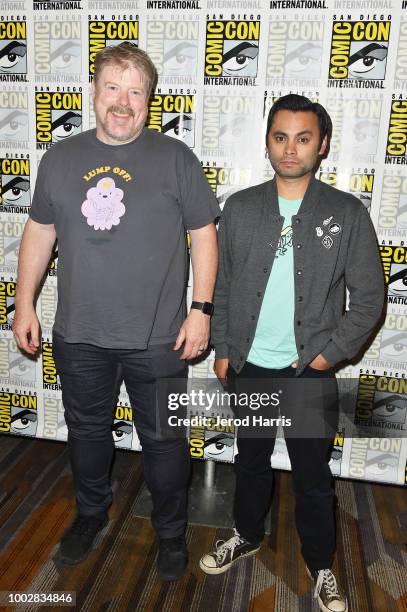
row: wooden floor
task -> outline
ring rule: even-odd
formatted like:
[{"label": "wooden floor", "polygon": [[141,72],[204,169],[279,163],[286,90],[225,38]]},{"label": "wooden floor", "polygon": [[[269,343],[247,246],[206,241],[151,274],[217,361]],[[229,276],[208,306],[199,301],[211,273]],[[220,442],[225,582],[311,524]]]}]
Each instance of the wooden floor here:
[{"label": "wooden floor", "polygon": [[[201,555],[212,548],[215,540],[230,537],[230,529],[191,524],[187,532],[190,560],[186,575],[178,583],[163,583],[157,577],[155,568],[156,546],[153,530],[148,519],[139,516],[145,494],[139,453],[117,452],[112,478],[116,498],[110,512],[110,522],[99,536],[89,559],[75,567],[61,565],[56,558],[58,541],[74,516],[74,497],[65,444],[0,435],[0,591],[33,591],[42,592],[73,591],[77,594],[75,610],[149,612],[247,612],[305,612],[318,610],[312,597],[311,585],[306,576],[293,521],[294,509],[290,473],[278,472],[271,518],[272,530],[256,557],[241,561],[229,572],[219,576],[207,576],[200,571],[198,564]],[[335,571],[348,596],[350,612],[407,612],[407,556],[406,552],[407,498],[405,488],[339,480],[336,484],[337,497],[338,547]],[[2,607],[1,610],[60,610],[60,606],[44,607],[31,605],[23,607]],[[232,488],[233,466],[223,466],[220,477],[229,479]],[[225,511],[225,525],[229,524],[231,497]],[[201,523],[211,522],[200,512]]]}]

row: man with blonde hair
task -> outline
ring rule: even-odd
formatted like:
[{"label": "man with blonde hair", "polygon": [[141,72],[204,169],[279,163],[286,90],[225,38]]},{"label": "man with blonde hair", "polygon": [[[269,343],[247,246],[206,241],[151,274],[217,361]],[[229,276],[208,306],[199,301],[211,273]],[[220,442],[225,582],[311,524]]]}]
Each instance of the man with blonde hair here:
[{"label": "man with blonde hair", "polygon": [[[214,221],[220,210],[202,172],[199,161],[184,143],[145,128],[149,99],[158,76],[148,54],[129,43],[103,49],[96,57],[92,92],[97,127],[54,145],[41,160],[30,216],[24,232],[20,253],[14,334],[20,348],[34,355],[40,346],[40,328],[33,303],[55,242],[58,238],[58,300],[53,339],[54,356],[61,383],[68,434],[68,444],[76,492],[77,516],[60,543],[60,560],[71,565],[87,557],[96,536],[108,522],[107,512],[112,500],[109,473],[113,456],[112,410],[116,400],[119,370],[122,374],[132,404],[135,426],[142,445],[145,479],[153,500],[152,521],[159,539],[158,572],[163,580],[176,580],[186,571],[187,553],[184,534],[186,526],[186,492],[190,461],[185,437],[173,436],[156,426],[165,406],[157,402],[164,379],[177,378],[184,384],[187,374],[186,360],[199,356],[208,346],[213,289],[217,267],[217,248]],[[194,288],[192,309],[186,317],[185,295],[188,266],[186,228],[190,233]]]}]

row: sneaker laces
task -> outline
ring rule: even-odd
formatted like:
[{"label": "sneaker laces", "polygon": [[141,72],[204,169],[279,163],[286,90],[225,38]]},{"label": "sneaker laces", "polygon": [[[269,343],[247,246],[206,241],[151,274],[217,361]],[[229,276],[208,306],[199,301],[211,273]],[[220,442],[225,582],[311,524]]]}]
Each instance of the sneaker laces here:
[{"label": "sneaker laces", "polygon": [[222,564],[229,550],[231,553],[231,559],[233,559],[233,554],[236,547],[241,544],[245,543],[246,540],[234,529],[234,536],[227,541],[219,540],[216,543],[216,548],[215,555],[218,563]]},{"label": "sneaker laces", "polygon": [[318,597],[323,585],[329,597],[333,598],[340,597],[335,577],[330,569],[327,569],[318,571],[318,575],[314,592],[314,598]]}]

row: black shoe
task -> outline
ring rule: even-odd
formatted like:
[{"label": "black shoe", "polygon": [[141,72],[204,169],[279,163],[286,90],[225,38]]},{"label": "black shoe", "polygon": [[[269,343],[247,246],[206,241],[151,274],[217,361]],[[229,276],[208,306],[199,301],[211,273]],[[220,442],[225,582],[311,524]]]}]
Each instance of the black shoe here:
[{"label": "black shoe", "polygon": [[63,536],[60,543],[59,552],[59,560],[67,564],[75,564],[85,559],[91,551],[93,543],[97,534],[105,527],[108,522],[108,517],[101,518],[96,516],[77,515],[73,522]]},{"label": "black shoe", "polygon": [[330,569],[312,570],[306,567],[307,573],[314,583],[314,597],[317,601],[320,609],[323,612],[348,612],[348,606],[346,597],[338,587],[335,576]]},{"label": "black shoe", "polygon": [[219,574],[226,571],[239,559],[243,557],[254,555],[260,548],[259,544],[253,545],[244,538],[234,528],[234,534],[228,541],[217,540],[214,551],[203,556],[200,561],[200,567],[206,574]]},{"label": "black shoe", "polygon": [[185,537],[183,535],[172,538],[164,539],[159,539],[159,549],[157,563],[157,571],[160,578],[165,581],[175,581],[182,577],[188,564],[188,554],[185,541]]}]

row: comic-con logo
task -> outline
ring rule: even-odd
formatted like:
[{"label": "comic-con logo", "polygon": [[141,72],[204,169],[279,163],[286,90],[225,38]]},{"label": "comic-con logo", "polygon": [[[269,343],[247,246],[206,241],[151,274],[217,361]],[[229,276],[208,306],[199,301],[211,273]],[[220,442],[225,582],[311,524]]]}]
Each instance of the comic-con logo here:
[{"label": "comic-con logo", "polygon": [[28,213],[30,205],[30,159],[22,159],[0,158],[0,212],[15,213]]},{"label": "comic-con logo", "polygon": [[250,153],[250,147],[248,146],[252,139],[252,119],[256,110],[256,97],[247,95],[203,95],[202,145],[201,154],[209,158],[214,157],[225,157],[238,154],[241,159]]},{"label": "comic-con logo", "polygon": [[28,117],[28,95],[26,90],[4,91],[0,92],[0,145],[2,149],[28,149],[29,120]]},{"label": "comic-con logo", "polygon": [[400,25],[398,47],[396,60],[395,77],[394,86],[398,88],[405,86],[405,82],[407,79],[407,21],[402,21]]},{"label": "comic-con logo", "polygon": [[82,124],[82,93],[78,92],[61,92],[37,91],[35,94],[36,116],[36,143],[37,149],[48,149],[55,143],[63,140],[80,132]]},{"label": "comic-con logo", "polygon": [[380,331],[380,345],[379,349],[378,362],[385,363],[385,367],[398,368],[403,369],[407,360],[407,317],[402,314],[387,313],[384,324]]},{"label": "comic-con logo", "polygon": [[177,21],[166,21],[151,19],[147,21],[147,43],[146,50],[155,66],[162,83],[176,83],[181,82],[190,83],[194,82],[196,76],[199,30],[199,22],[182,20],[181,15]]},{"label": "comic-con logo", "polygon": [[323,52],[324,21],[284,21],[271,18],[269,29],[269,34],[267,56],[266,81],[267,86],[271,86],[276,79],[288,79],[305,80],[318,79],[320,75]]},{"label": "comic-con logo", "polygon": [[132,448],[133,432],[133,417],[132,408],[129,406],[121,405],[117,405],[114,414],[114,418],[112,428],[113,439],[116,447],[130,449]]},{"label": "comic-con logo", "polygon": [[260,21],[215,21],[209,20],[206,24],[206,41],[205,52],[204,83],[211,85],[255,85],[257,75],[260,32]]},{"label": "comic-con logo", "polygon": [[386,70],[391,21],[337,21],[333,23],[330,56],[328,86],[333,87],[368,87],[383,88]]},{"label": "comic-con logo", "polygon": [[385,162],[387,164],[392,164],[405,165],[407,162],[406,152],[407,142],[407,99],[403,99],[403,96],[393,94],[393,99],[391,106],[387,139]]},{"label": "comic-con logo", "polygon": [[[359,479],[375,480],[387,482],[398,482],[399,478],[399,464],[401,457],[401,453],[403,440],[399,439],[381,438],[367,438],[350,438],[349,477]],[[401,485],[404,481],[404,463],[403,470]]]},{"label": "comic-con logo", "polygon": [[7,338],[0,338],[0,379],[2,385],[14,385],[18,387],[34,387],[36,378],[36,360],[27,354],[20,351],[13,337]]},{"label": "comic-con logo", "polygon": [[329,96],[325,105],[332,120],[333,126],[332,137],[330,143],[329,160],[336,162],[341,158],[352,159],[356,162],[374,163],[377,151],[382,103],[381,98],[354,97],[347,99],[335,96]]},{"label": "comic-con logo", "polygon": [[49,81],[62,82],[77,77],[81,74],[82,67],[81,54],[81,22],[67,19],[62,21],[53,21],[43,20],[34,22],[34,55],[36,79]]},{"label": "comic-con logo", "polygon": [[20,243],[25,221],[19,216],[8,215],[3,217],[3,219],[0,223],[0,270],[2,274],[10,274],[14,276],[17,272]]},{"label": "comic-con logo", "polygon": [[61,397],[48,396],[44,394],[42,402],[43,402],[43,409],[44,419],[42,435],[47,438],[62,440],[66,440],[68,432],[64,417],[64,409]]},{"label": "comic-con logo", "polygon": [[6,280],[2,279],[0,282],[0,329],[5,330],[11,330],[15,311],[15,303],[16,283],[13,279]]},{"label": "comic-con logo", "polygon": [[335,171],[328,171],[321,169],[318,179],[327,184],[352,194],[357,197],[368,211],[370,213],[371,207],[372,197],[374,182],[374,168],[369,172],[367,171],[348,174],[349,173],[341,173],[339,174]]},{"label": "comic-con logo", "polygon": [[60,381],[57,372],[53,355],[53,346],[51,342],[47,341],[42,341],[42,349],[41,353],[42,371],[43,387],[44,389],[60,391],[61,389]]},{"label": "comic-con logo", "polygon": [[94,74],[94,62],[96,54],[104,48],[108,46],[114,46],[124,42],[129,42],[137,46],[139,37],[139,26],[138,15],[129,15],[127,20],[119,21],[89,20],[88,24],[89,44],[89,80],[92,81]]},{"label": "comic-con logo", "polygon": [[343,454],[343,450],[345,435],[344,430],[336,433],[334,440],[332,448],[329,462],[329,466],[332,474],[337,476],[341,476],[341,467]]},{"label": "comic-con logo", "polygon": [[191,425],[189,432],[189,450],[191,458],[204,458],[205,433],[205,428],[200,425]]},{"label": "comic-con logo", "polygon": [[0,431],[14,434],[30,436],[35,436],[37,429],[37,398],[35,394],[26,394],[18,392],[7,391],[0,391]]},{"label": "comic-con logo", "polygon": [[403,378],[396,378],[382,375],[360,374],[356,401],[355,420],[355,424],[363,426],[371,426],[400,431],[405,431],[407,408],[407,380]]},{"label": "comic-con logo", "polygon": [[379,367],[387,370],[396,371],[405,369],[405,365],[407,360],[407,317],[401,312],[397,313],[387,312],[384,323],[380,329],[364,355],[362,361],[366,365],[373,368]]},{"label": "comic-con logo", "polygon": [[0,82],[9,81],[27,81],[27,45],[26,22],[24,16],[24,20],[8,21],[0,21]]},{"label": "comic-con logo", "polygon": [[41,325],[42,329],[50,332],[53,327],[55,319],[55,315],[57,304],[57,286],[49,282],[44,284],[41,292],[40,301]]},{"label": "comic-con logo", "polygon": [[150,100],[149,114],[147,122],[147,127],[184,141],[192,149],[195,145],[195,95],[189,95],[157,94]]},{"label": "comic-con logo", "polygon": [[378,223],[378,233],[383,234],[395,235],[398,233],[405,235],[407,228],[407,177],[387,174],[383,176]]},{"label": "comic-con logo", "polygon": [[229,196],[242,188],[250,185],[252,170],[251,168],[244,168],[219,166],[207,164],[202,166],[203,171],[214,194],[217,198],[220,206],[222,207]]},{"label": "comic-con logo", "polygon": [[52,253],[51,256],[47,269],[47,273],[49,277],[53,277],[57,276],[58,256],[58,248],[55,248]]},{"label": "comic-con logo", "polygon": [[388,304],[407,304],[407,246],[380,245],[380,251],[385,279],[388,290],[387,297]]},{"label": "comic-con logo", "polygon": [[215,459],[218,461],[233,462],[234,454],[235,429],[233,424],[227,425],[218,424],[218,417],[208,417],[205,429],[204,454],[204,459]]},{"label": "comic-con logo", "polygon": [[232,462],[234,455],[234,451],[235,429],[233,424],[225,425],[218,424],[218,417],[206,417],[203,419],[198,415],[191,415],[191,426],[189,432],[189,446],[190,456],[193,458],[216,459],[217,461]]}]

